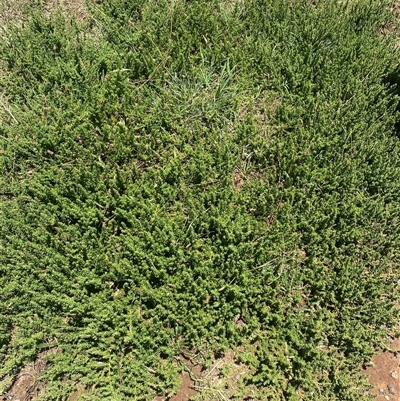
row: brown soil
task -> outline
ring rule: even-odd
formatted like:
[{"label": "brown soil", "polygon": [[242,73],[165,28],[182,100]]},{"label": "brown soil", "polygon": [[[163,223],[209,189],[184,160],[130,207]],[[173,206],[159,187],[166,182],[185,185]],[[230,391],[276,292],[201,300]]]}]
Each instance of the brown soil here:
[{"label": "brown soil", "polygon": [[372,363],[363,373],[369,376],[370,383],[373,385],[373,389],[368,392],[372,395],[376,396],[375,401],[396,401],[400,400],[400,339],[396,338],[390,345],[391,351],[384,351],[377,355],[372,359]]},{"label": "brown soil", "polygon": [[46,365],[46,360],[43,358],[44,354],[39,356],[35,362],[26,365],[14,379],[6,392],[0,395],[0,401],[29,401],[34,400],[42,389],[42,384],[38,381],[38,377],[44,372]]},{"label": "brown soil", "polygon": [[[211,362],[206,365],[204,357],[200,353],[191,356],[191,358],[181,355],[178,359],[183,369],[180,375],[180,386],[176,394],[171,397],[163,396],[157,396],[153,401],[190,401],[194,395],[198,395],[196,399],[203,401],[239,399],[238,396],[239,391],[245,387],[243,382],[245,377],[249,377],[252,373],[247,365],[243,364],[237,359],[237,355],[242,352],[255,351],[249,347],[246,348],[242,347],[236,350],[229,350],[225,352],[218,353],[213,356]],[[251,396],[256,392],[257,388],[247,385],[245,393],[241,399],[259,401]]]},{"label": "brown soil", "polygon": [[153,401],[186,401],[188,400],[197,393],[194,389],[195,382],[192,380],[187,372],[182,372],[180,375],[180,379],[181,383],[179,388],[177,394],[169,398],[165,396],[158,396],[153,399]]},{"label": "brown soil", "polygon": [[[202,369],[200,365],[196,365],[188,358],[184,356],[180,356],[179,361],[183,367],[187,368],[181,371],[179,378],[180,380],[180,385],[178,390],[176,394],[170,398],[165,396],[158,396],[153,399],[153,401],[187,401],[198,392],[194,389],[196,384],[194,379],[200,376]],[[189,375],[188,369],[191,373]]]},{"label": "brown soil", "polygon": [[[152,401],[189,401],[195,394],[201,394],[207,398],[223,393],[220,399],[230,399],[235,396],[235,391],[237,387],[239,376],[250,373],[246,371],[246,367],[237,362],[233,350],[216,358],[212,364],[207,370],[193,359],[181,355],[178,360],[183,369],[180,375],[180,385],[176,394],[170,397],[164,396],[156,396]],[[362,372],[368,376],[373,388],[368,393],[375,396],[375,401],[400,401],[400,337],[390,343],[390,351],[384,351],[373,357],[371,365]],[[46,366],[45,358],[41,355],[35,362],[25,366],[10,384],[9,389],[0,396],[0,401],[34,401],[43,388],[42,384],[38,380],[39,376],[43,373]],[[70,396],[69,401],[79,400],[80,396],[86,393],[86,389],[80,388]],[[220,376],[223,368],[230,368],[230,374],[226,377]],[[228,380],[230,390],[224,390]]]},{"label": "brown soil", "polygon": [[[368,376],[373,389],[367,392],[375,397],[375,401],[400,401],[400,338],[393,340],[390,346],[390,351],[383,351],[375,356],[372,360],[371,365],[362,372]],[[185,363],[193,370],[192,378],[186,371],[182,371],[180,378],[181,383],[177,393],[173,396],[169,398],[165,396],[159,396],[153,399],[153,401],[190,401],[193,396],[202,392],[204,382],[204,378],[208,378],[207,385],[208,389],[214,388],[215,391],[222,387],[217,384],[222,380],[219,373],[222,367],[230,366],[236,377],[240,367],[235,361],[233,350],[215,360],[212,366],[208,369],[202,369],[199,365],[195,365],[189,360],[185,358]],[[235,394],[231,392],[222,394],[225,397],[220,399],[231,399]],[[236,389],[234,383],[230,383],[233,384],[232,389]],[[204,394],[206,397],[212,394]]]}]

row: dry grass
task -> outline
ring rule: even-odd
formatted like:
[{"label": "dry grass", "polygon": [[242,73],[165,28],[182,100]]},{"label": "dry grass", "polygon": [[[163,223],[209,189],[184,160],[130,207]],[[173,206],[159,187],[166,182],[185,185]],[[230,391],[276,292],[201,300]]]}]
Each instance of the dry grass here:
[{"label": "dry grass", "polygon": [[204,356],[209,354],[200,352],[184,356],[189,359],[190,363],[185,367],[194,383],[193,387],[198,393],[190,399],[201,401],[221,401],[237,399],[238,400],[246,399],[251,400],[253,394],[257,393],[257,388],[245,384],[244,381],[254,373],[249,366],[243,363],[238,359],[238,355],[246,353],[255,353],[250,344],[247,348],[243,347],[236,349],[231,349],[225,352],[217,353],[212,354],[211,359]]},{"label": "dry grass", "polygon": [[0,29],[4,30],[6,25],[10,23],[16,24],[20,24],[24,21],[27,11],[35,7],[35,3],[31,1],[27,0],[3,0],[0,3]]},{"label": "dry grass", "polygon": [[79,22],[85,22],[88,20],[89,16],[87,8],[87,1],[83,0],[47,0],[44,4],[43,8],[45,15],[49,16],[53,13],[61,10],[65,17],[68,18],[73,19]]},{"label": "dry grass", "polygon": [[229,13],[233,12],[236,10],[240,10],[240,11],[244,9],[246,2],[243,0],[228,0],[224,2],[223,8]]},{"label": "dry grass", "polygon": [[[264,139],[266,143],[270,141],[274,131],[275,127],[273,122],[278,108],[280,104],[280,100],[274,95],[265,93],[261,93],[258,97],[247,102],[243,102],[238,113],[238,119],[244,121],[250,116],[251,120],[254,117],[260,137]],[[253,151],[246,147],[244,147],[241,154],[240,163],[234,170],[232,176],[232,189],[235,191],[240,191],[247,182],[258,180],[262,180],[266,178],[266,173],[265,169],[261,169],[254,165],[254,156]]]},{"label": "dry grass", "polygon": [[48,0],[44,2],[25,0],[2,0],[0,3],[0,30],[4,31],[5,27],[9,24],[19,25],[26,21],[30,12],[35,11],[42,11],[44,15],[49,16],[60,10],[65,16],[67,18],[73,19],[79,22],[86,22],[89,16],[87,8],[88,1],[84,0]]}]

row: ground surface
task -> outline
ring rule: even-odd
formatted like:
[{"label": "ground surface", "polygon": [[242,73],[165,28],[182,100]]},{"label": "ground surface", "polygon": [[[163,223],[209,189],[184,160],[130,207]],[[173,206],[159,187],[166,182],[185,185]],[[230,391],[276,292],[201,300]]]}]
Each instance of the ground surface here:
[{"label": "ground surface", "polygon": [[[187,370],[183,370],[180,375],[180,379],[181,383],[179,387],[178,391],[175,395],[170,398],[163,396],[158,396],[152,401],[166,401],[168,400],[173,401],[177,401],[188,400],[197,393],[195,389],[196,384],[195,380],[191,376]],[[191,360],[183,359],[185,363],[189,366],[194,375],[200,377],[201,373],[201,366],[195,366],[189,362]]]},{"label": "ground surface", "polygon": [[400,340],[396,338],[390,345],[393,351],[399,351],[397,352],[390,352],[386,351],[380,353],[373,358],[371,366],[365,370],[365,374],[369,376],[371,384],[375,387],[369,392],[376,396],[376,401],[392,400],[394,401],[399,399],[400,395],[400,383],[399,379],[400,371]]},{"label": "ground surface", "polygon": [[[236,360],[234,351],[216,357],[210,366],[206,367],[201,361],[182,355],[176,363],[183,367],[179,377],[181,383],[176,394],[170,397],[164,396],[158,396],[152,401],[188,401],[195,395],[203,397],[204,400],[208,399],[225,400],[230,398],[237,387],[241,374],[249,374]],[[395,339],[390,345],[391,350],[382,352],[374,357],[371,365],[363,372],[370,377],[370,381],[374,388],[369,392],[376,396],[376,401],[391,400],[398,400],[400,396],[400,339]],[[44,387],[38,384],[37,378],[45,371],[46,364],[41,357],[36,362],[25,366],[15,377],[2,397],[0,401],[27,401],[34,400],[41,391],[45,391]],[[67,11],[83,18],[85,11],[80,1],[73,2],[47,2],[46,6],[49,11],[54,5],[66,7]],[[78,400],[86,391],[78,386],[76,392],[71,395],[69,401]],[[9,11],[6,15],[10,18],[17,18],[18,14]],[[251,393],[245,400],[252,400]]]},{"label": "ground surface", "polygon": [[[189,401],[195,395],[207,394],[200,399],[228,400],[235,389],[238,380],[241,373],[245,373],[243,366],[236,364],[234,354],[230,352],[215,360],[211,367],[207,369],[203,366],[192,362],[190,358],[182,355],[179,361],[182,367],[182,371],[179,377],[180,385],[176,394],[170,397],[164,396],[156,396],[152,401]],[[400,396],[400,339],[395,339],[390,342],[390,351],[379,352],[372,360],[371,365],[363,371],[368,377],[373,388],[368,392],[375,397],[375,401],[397,401]],[[27,365],[16,377],[12,385],[2,397],[0,401],[34,401],[43,388],[37,381],[37,377],[45,370],[45,362],[39,358],[35,363]],[[78,387],[76,392],[71,395],[68,401],[76,401],[86,392]],[[229,368],[232,373],[226,378],[221,377],[222,368]],[[256,400],[249,395],[245,400],[250,401]],[[225,384],[229,384],[230,392],[226,390]]]}]

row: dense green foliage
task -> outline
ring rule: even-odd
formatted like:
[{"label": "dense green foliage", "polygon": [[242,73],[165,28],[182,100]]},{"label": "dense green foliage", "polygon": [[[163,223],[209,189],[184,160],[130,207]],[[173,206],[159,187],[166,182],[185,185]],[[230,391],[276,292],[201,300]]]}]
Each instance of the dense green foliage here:
[{"label": "dense green foliage", "polygon": [[383,80],[396,66],[399,55],[392,38],[378,33],[391,18],[386,6],[374,1],[319,2],[276,0],[223,1],[107,0],[90,7],[90,20],[79,24],[60,15],[49,18],[36,13],[21,27],[9,27],[0,49],[2,102],[0,140],[0,379],[10,377],[42,350],[58,350],[47,354],[49,363],[42,379],[48,386],[41,399],[66,400],[78,381],[90,390],[84,400],[151,400],[157,394],[174,394],[179,368],[173,360],[185,347],[221,350],[253,343],[254,353],[241,356],[254,373],[245,380],[259,389],[258,400],[367,400],[358,367],[369,358],[397,317],[392,307],[398,291],[396,274],[400,245],[400,142],[395,130],[397,97]]}]

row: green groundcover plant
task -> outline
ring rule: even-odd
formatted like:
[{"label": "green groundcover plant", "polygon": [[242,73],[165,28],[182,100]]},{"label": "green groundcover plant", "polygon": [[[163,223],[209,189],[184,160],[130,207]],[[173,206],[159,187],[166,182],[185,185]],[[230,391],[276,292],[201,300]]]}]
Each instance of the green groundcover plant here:
[{"label": "green groundcover plant", "polygon": [[[177,390],[179,367],[174,360],[185,349],[225,350],[250,344],[254,352],[240,356],[252,372],[244,383],[258,389],[253,399],[286,400],[369,400],[360,370],[395,323],[400,237],[400,142],[395,128],[397,99],[395,91],[384,79],[395,69],[400,55],[386,26],[393,23],[389,5],[381,1],[193,0],[110,0],[87,4],[88,20],[77,22],[60,13],[45,16],[38,5],[21,24],[5,27],[1,47],[0,182],[0,379],[12,378],[28,362],[41,355],[49,361],[40,380],[46,387],[39,400],[67,400],[78,382],[88,390],[82,400],[152,400],[156,394],[172,395]],[[246,387],[233,397],[245,399]]]}]

